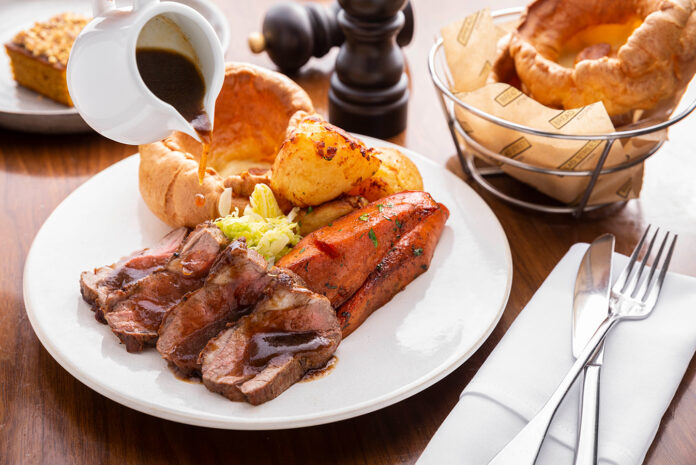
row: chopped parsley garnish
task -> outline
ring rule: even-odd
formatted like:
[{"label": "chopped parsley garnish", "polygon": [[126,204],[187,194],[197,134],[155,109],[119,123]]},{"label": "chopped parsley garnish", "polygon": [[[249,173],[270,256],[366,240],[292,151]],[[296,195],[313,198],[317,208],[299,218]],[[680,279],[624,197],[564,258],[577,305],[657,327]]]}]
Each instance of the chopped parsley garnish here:
[{"label": "chopped parsley garnish", "polygon": [[378,204],[377,207],[379,212],[382,212],[384,207],[382,204]]},{"label": "chopped parsley garnish", "polygon": [[381,271],[382,267],[382,263],[378,263],[376,267],[377,272],[378,271]]},{"label": "chopped parsley garnish", "polygon": [[331,284],[327,282],[326,284],[325,282],[325,287],[329,288],[330,289],[335,289],[338,287],[336,286]]},{"label": "chopped parsley garnish", "polygon": [[305,250],[304,246],[299,252],[300,254],[304,252]]},{"label": "chopped parsley garnish", "polygon": [[401,228],[402,227],[402,223],[397,219],[396,218],[395,223],[398,228]]},{"label": "chopped parsley garnish", "polygon": [[419,256],[423,254],[423,249],[421,248],[413,248],[413,252],[414,256]]},{"label": "chopped parsley garnish", "polygon": [[388,203],[385,205],[389,208],[393,208],[393,204],[389,203]]},{"label": "chopped parsley garnish", "polygon": [[308,215],[310,213],[312,213],[313,209],[312,205],[311,207],[310,205],[307,210]]},{"label": "chopped parsley garnish", "polygon": [[368,214],[364,214],[360,216],[359,215],[359,220],[364,221],[368,221]]},{"label": "chopped parsley garnish", "polygon": [[328,226],[332,226],[333,224],[333,222],[329,222],[328,225]]},{"label": "chopped parsley garnish", "polygon": [[373,229],[371,228],[369,231],[368,236],[372,241],[375,248],[378,248],[378,241],[375,233]]}]

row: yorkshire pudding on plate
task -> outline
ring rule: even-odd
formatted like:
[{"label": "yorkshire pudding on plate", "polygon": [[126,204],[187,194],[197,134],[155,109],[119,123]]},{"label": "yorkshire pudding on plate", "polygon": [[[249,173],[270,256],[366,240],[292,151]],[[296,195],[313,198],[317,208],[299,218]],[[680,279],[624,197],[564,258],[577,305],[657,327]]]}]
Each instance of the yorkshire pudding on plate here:
[{"label": "yorkshire pudding on plate", "polygon": [[544,105],[565,109],[578,108],[601,100],[612,117],[637,109],[652,110],[659,102],[680,96],[696,70],[696,2],[691,0],[538,0],[529,5],[516,31],[511,34],[508,46],[498,60],[506,56],[514,60],[514,68],[525,92]]},{"label": "yorkshire pudding on plate", "polygon": [[[202,150],[201,144],[186,134],[175,132],[164,140],[140,146],[139,187],[144,201],[153,213],[172,227],[187,226],[191,227],[218,216],[218,201],[224,189],[233,185],[256,184],[246,182],[251,177],[263,177],[264,170],[269,169],[285,137],[290,119],[296,111],[314,112],[312,102],[304,90],[284,75],[248,64],[228,63],[222,88],[216,102],[213,136],[206,171],[202,184],[198,181],[198,163]],[[249,193],[242,193],[232,200],[242,207],[247,203]]]}]

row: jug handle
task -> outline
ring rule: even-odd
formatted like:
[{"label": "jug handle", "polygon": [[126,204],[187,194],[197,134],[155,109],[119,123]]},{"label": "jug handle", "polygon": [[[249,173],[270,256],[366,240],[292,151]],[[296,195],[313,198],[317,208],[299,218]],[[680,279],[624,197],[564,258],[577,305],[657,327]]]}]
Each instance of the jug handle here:
[{"label": "jug handle", "polygon": [[133,10],[141,9],[142,8],[152,3],[157,3],[160,1],[158,0],[133,0]]},{"label": "jug handle", "polygon": [[[114,0],[93,0],[92,3],[93,17],[100,16],[107,12],[115,7],[115,3]],[[147,5],[158,2],[160,0],[133,0],[133,10],[141,9]]]},{"label": "jug handle", "polygon": [[94,17],[100,16],[110,10],[114,8],[114,4],[113,0],[92,0],[92,13]]}]

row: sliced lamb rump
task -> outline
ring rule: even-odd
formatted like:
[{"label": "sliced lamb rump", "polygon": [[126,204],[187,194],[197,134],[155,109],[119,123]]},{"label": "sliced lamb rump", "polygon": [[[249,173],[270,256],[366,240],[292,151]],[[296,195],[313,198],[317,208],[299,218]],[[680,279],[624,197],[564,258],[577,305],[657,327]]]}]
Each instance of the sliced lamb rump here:
[{"label": "sliced lamb rump", "polygon": [[105,310],[105,318],[113,331],[125,345],[129,352],[140,352],[145,346],[153,345],[157,339],[159,326],[166,311],[181,300],[186,294],[201,287],[216,258],[220,252],[229,242],[217,226],[208,222],[200,225],[190,233],[179,250],[164,268],[157,271],[128,287],[125,291],[126,296]]},{"label": "sliced lamb rump", "polygon": [[252,313],[241,318],[236,325],[224,331],[206,345],[200,356],[203,382],[208,389],[236,401],[245,401],[257,405],[274,398],[300,379],[308,370],[323,367],[335,351],[341,339],[341,332],[337,318],[328,299],[305,288],[300,278],[290,272],[275,268],[270,272],[274,277],[271,294],[256,305]]},{"label": "sliced lamb rump", "polygon": [[159,330],[157,349],[164,358],[175,365],[183,374],[190,375],[199,371],[198,355],[209,340],[223,330],[228,323],[235,321],[251,310],[256,303],[263,295],[272,278],[267,272],[267,264],[263,257],[256,252],[248,249],[243,241],[233,241],[219,256],[212,268],[204,285],[171,309],[166,315]]},{"label": "sliced lamb rump", "polygon": [[179,248],[187,235],[188,229],[183,227],[172,231],[162,238],[158,244],[151,248],[139,250],[111,265],[83,272],[80,277],[80,287],[82,295],[85,301],[91,304],[97,320],[105,324],[103,313],[108,300],[112,294],[117,293],[130,284],[134,283],[160,269],[165,265]]}]

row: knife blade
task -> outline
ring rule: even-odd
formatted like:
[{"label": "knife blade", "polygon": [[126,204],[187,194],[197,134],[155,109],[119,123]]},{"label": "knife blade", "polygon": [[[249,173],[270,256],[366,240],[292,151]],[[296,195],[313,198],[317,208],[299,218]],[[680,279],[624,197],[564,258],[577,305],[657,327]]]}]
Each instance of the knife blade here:
[{"label": "knife blade", "polygon": [[[579,355],[599,325],[607,317],[611,282],[611,259],[614,248],[615,237],[610,234],[605,234],[596,239],[587,250],[580,265],[576,279],[573,306],[572,349],[575,358]],[[602,363],[602,358],[598,357],[598,364]]]},{"label": "knife blade", "polygon": [[[612,268],[612,256],[616,239],[610,234],[606,234],[593,241],[582,259],[576,279],[573,306],[572,349],[574,357],[578,356],[598,327],[608,315]],[[603,362],[603,345],[600,345],[595,357],[585,369],[583,379],[578,430],[578,438],[574,461],[574,465],[590,465],[597,463],[597,426],[599,402],[599,378],[600,368]]]}]

